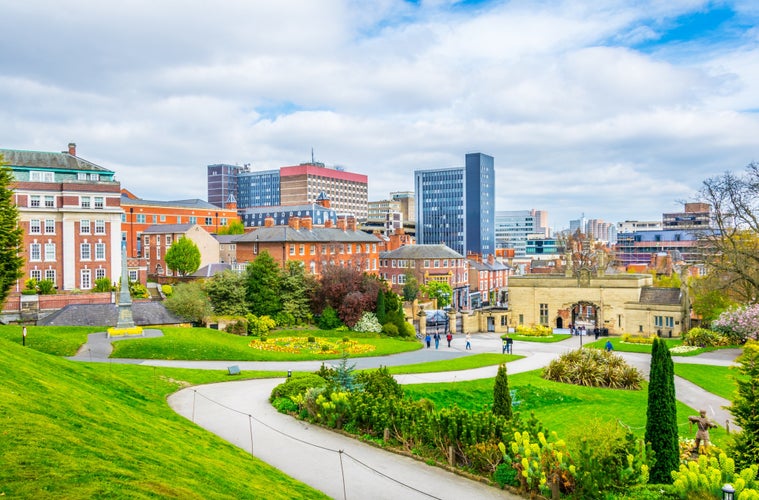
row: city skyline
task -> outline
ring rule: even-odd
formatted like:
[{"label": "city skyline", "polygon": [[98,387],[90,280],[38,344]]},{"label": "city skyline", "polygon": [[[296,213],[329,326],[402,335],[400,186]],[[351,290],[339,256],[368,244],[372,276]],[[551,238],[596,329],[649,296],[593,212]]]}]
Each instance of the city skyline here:
[{"label": "city skyline", "polygon": [[462,154],[481,152],[495,157],[496,210],[546,209],[552,229],[561,229],[582,215],[615,223],[628,219],[655,220],[691,201],[704,180],[729,170],[738,171],[756,158],[756,138],[759,134],[759,33],[756,29],[759,9],[750,2],[595,2],[590,8],[576,2],[528,3],[479,1],[445,2],[306,2],[186,4],[180,2],[105,4],[86,0],[65,6],[43,0],[5,5],[6,36],[15,42],[1,47],[4,65],[0,78],[2,148],[44,151],[63,150],[68,142],[76,142],[81,157],[115,171],[123,186],[145,199],[206,198],[206,166],[217,163],[248,164],[260,171],[310,161],[312,147],[317,161],[369,176],[369,200],[386,199],[392,191],[413,190],[413,170],[462,167]]}]

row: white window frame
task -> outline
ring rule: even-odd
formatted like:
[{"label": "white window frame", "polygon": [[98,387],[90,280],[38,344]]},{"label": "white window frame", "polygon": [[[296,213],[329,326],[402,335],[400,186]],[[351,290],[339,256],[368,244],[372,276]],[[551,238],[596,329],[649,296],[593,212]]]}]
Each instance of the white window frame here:
[{"label": "white window frame", "polygon": [[44,198],[44,206],[47,208],[55,208],[55,196],[49,195],[45,195]]},{"label": "white window frame", "polygon": [[104,209],[105,204],[104,197],[100,196],[95,196],[94,199],[93,207],[96,209],[100,210]]},{"label": "white window frame", "polygon": [[45,234],[55,234],[55,228],[56,224],[54,219],[45,219],[45,221],[44,230]]},{"label": "white window frame", "polygon": [[29,260],[37,262],[42,261],[42,245],[36,242],[30,243]]},{"label": "white window frame", "polygon": [[30,219],[29,226],[29,234],[42,234],[41,229],[41,220],[39,219]]},{"label": "white window frame", "polygon": [[91,244],[85,242],[80,244],[80,260],[83,261],[88,261],[92,260],[91,248]]},{"label": "white window frame", "polygon": [[80,289],[85,290],[92,289],[92,274],[90,269],[82,269],[80,272]]},{"label": "white window frame", "polygon": [[42,271],[38,269],[32,269],[34,270],[30,270],[30,278],[33,279],[37,280],[38,282],[41,281],[42,277]]},{"label": "white window frame", "polygon": [[80,234],[91,234],[91,221],[88,219],[84,219],[80,220]]},{"label": "white window frame", "polygon": [[47,280],[49,280],[56,284],[56,270],[51,268],[47,268],[44,273],[46,281]]},{"label": "white window frame", "polygon": [[106,260],[106,247],[105,243],[99,242],[95,244],[95,260],[102,261]]},{"label": "white window frame", "polygon": [[40,207],[41,205],[41,196],[39,195],[30,195],[29,206],[32,207]]},{"label": "white window frame", "polygon": [[106,229],[105,220],[95,220],[95,224],[94,233],[97,234],[106,234]]},{"label": "white window frame", "polygon": [[44,243],[44,261],[55,262],[56,260],[56,244],[52,242]]},{"label": "white window frame", "polygon": [[95,271],[95,280],[101,279],[106,277],[106,269],[102,268],[97,268]]}]

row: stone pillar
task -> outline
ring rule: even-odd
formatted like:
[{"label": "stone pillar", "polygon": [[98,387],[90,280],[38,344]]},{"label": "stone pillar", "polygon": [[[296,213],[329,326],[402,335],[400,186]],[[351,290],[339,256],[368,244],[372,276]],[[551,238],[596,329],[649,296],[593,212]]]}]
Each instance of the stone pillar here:
[{"label": "stone pillar", "polygon": [[420,308],[418,314],[417,312],[417,317],[419,321],[419,332],[422,337],[426,336],[426,314],[423,309],[424,308]]},{"label": "stone pillar", "polygon": [[453,334],[457,333],[456,330],[456,314],[455,310],[452,309],[448,311],[449,326],[449,330],[451,334]]}]

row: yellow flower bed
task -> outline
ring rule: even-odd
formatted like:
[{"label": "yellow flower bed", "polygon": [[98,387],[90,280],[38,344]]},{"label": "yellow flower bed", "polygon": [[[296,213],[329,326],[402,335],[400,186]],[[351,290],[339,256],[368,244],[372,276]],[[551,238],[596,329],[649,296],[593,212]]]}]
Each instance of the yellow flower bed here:
[{"label": "yellow flower bed", "polygon": [[138,335],[142,335],[143,331],[142,327],[136,326],[129,328],[116,328],[114,327],[108,328],[107,332],[109,337],[117,336]]},{"label": "yellow flower bed", "polygon": [[638,344],[653,344],[654,339],[659,338],[655,335],[649,336],[643,336],[633,335],[625,333],[621,337],[621,342],[625,343]]},{"label": "yellow flower bed", "polygon": [[333,341],[326,338],[316,337],[314,342],[308,342],[308,337],[280,337],[278,338],[270,338],[264,341],[257,339],[252,340],[249,345],[252,348],[265,351],[289,353],[334,354],[341,354],[346,351],[349,354],[360,354],[372,352],[377,348],[369,344],[362,344],[354,340],[341,341],[343,340]]},{"label": "yellow flower bed", "polygon": [[552,336],[553,332],[551,327],[546,326],[542,325],[533,325],[529,326],[522,325],[518,325],[515,329],[515,333],[519,335],[527,336],[546,337]]}]

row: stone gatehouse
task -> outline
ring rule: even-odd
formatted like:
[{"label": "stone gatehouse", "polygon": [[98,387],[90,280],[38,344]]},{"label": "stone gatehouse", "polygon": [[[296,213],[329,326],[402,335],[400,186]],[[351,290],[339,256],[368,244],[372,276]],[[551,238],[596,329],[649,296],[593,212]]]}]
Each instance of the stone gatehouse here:
[{"label": "stone gatehouse", "polygon": [[678,336],[689,328],[689,307],[685,289],[653,287],[653,276],[642,274],[599,274],[585,271],[573,276],[547,275],[514,276],[509,279],[509,307],[515,324],[532,325],[540,324],[557,328],[567,328],[571,325],[584,326],[592,332],[593,328],[606,328],[610,334],[620,335],[624,333],[648,335],[657,333],[661,336]]}]

